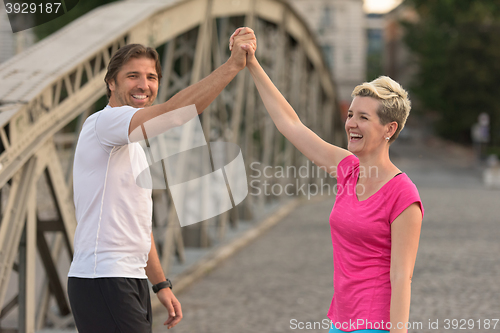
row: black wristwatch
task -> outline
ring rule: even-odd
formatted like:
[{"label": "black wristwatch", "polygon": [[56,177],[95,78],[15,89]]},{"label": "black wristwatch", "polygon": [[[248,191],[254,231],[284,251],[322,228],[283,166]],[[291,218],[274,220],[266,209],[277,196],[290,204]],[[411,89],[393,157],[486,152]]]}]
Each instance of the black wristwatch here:
[{"label": "black wristwatch", "polygon": [[166,279],[166,281],[161,282],[152,286],[152,289],[154,293],[156,293],[162,289],[167,288],[173,289],[172,288],[172,284],[170,280],[168,279]]}]

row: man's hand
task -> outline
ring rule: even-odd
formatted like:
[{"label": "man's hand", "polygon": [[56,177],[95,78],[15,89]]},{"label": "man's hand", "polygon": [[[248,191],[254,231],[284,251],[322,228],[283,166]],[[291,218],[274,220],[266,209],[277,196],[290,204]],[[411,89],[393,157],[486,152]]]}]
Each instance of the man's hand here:
[{"label": "man's hand", "polygon": [[173,327],[179,323],[183,317],[180,303],[175,296],[170,288],[165,288],[158,291],[157,295],[160,301],[166,308],[169,314],[169,316],[164,325],[168,325],[167,330]]},{"label": "man's hand", "polygon": [[228,62],[230,61],[240,70],[244,68],[247,64],[248,58],[251,52],[251,57],[254,57],[254,54],[257,47],[257,41],[253,30],[247,27],[243,27],[237,29],[230,37],[229,49],[231,50],[231,56]]}]

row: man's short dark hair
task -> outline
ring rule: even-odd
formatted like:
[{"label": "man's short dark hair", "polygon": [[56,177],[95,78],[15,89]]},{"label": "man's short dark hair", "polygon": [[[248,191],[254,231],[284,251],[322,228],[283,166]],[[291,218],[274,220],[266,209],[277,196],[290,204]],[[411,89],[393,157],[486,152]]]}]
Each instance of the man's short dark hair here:
[{"label": "man's short dark hair", "polygon": [[159,60],[159,56],[157,52],[154,48],[144,46],[140,44],[129,44],[117,50],[112,57],[109,63],[107,68],[107,72],[104,80],[106,84],[107,96],[109,100],[111,93],[108,82],[111,80],[115,80],[118,73],[124,64],[128,62],[132,58],[138,58],[145,57],[154,60],[155,62],[156,71],[158,76],[158,81],[160,81],[162,74],[161,65]]}]

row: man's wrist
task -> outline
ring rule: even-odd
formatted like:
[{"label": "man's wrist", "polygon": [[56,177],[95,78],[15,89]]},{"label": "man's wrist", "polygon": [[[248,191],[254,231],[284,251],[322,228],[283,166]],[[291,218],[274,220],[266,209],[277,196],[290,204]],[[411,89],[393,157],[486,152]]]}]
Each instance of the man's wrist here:
[{"label": "man's wrist", "polygon": [[158,293],[159,291],[163,289],[168,288],[172,289],[172,284],[170,280],[168,279],[165,280],[167,281],[163,281],[159,283],[152,286],[152,289],[154,293]]},{"label": "man's wrist", "polygon": [[239,73],[243,68],[244,70],[244,65],[243,67],[239,66],[238,65],[235,60],[231,57],[223,64],[224,67],[225,65],[227,69],[231,74],[235,75]]}]

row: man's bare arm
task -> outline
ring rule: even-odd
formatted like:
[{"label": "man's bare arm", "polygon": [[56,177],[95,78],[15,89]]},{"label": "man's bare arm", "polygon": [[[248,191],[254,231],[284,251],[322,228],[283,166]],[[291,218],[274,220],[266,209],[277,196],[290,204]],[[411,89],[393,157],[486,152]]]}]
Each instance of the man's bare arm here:
[{"label": "man's bare arm", "polygon": [[[169,315],[168,319],[164,323],[169,328],[173,327],[179,323],[183,317],[181,306],[180,302],[177,299],[170,288],[164,288],[157,292],[158,298],[168,311]],[[153,233],[151,233],[151,248],[148,257],[148,261],[145,270],[149,280],[154,285],[166,280],[157,252],[154,240]]]},{"label": "man's bare arm", "polygon": [[240,46],[245,45],[251,45],[255,47],[256,43],[255,35],[251,29],[246,28],[245,33],[240,33],[239,38],[235,38],[234,45],[232,49],[231,55],[227,62],[222,65],[202,80],[182,90],[164,103],[142,109],[135,113],[131,121],[129,129],[129,135],[138,127],[146,122],[167,112],[175,110],[182,107],[195,104],[198,113],[203,112],[210,104],[232,80],[240,70],[246,67],[246,51]]}]

